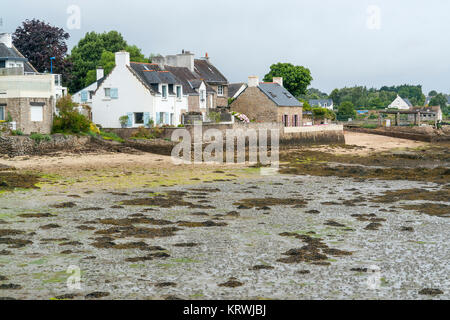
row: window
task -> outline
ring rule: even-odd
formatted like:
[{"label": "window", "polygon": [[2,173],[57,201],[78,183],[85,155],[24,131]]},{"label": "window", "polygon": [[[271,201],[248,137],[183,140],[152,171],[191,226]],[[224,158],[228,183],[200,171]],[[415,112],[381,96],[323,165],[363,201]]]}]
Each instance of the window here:
[{"label": "window", "polygon": [[181,97],[181,86],[177,86],[176,89],[176,95],[179,100]]},{"label": "window", "polygon": [[294,115],[293,118],[293,126],[296,127],[298,126],[298,115]]},{"label": "window", "polygon": [[105,97],[107,98],[111,98],[111,88],[106,88],[104,89],[105,93]]},{"label": "window", "polygon": [[288,118],[289,119],[288,115],[283,115],[283,120],[282,118],[283,124],[286,128],[288,125],[288,120],[289,122]]},{"label": "window", "polygon": [[137,124],[144,124],[144,113],[140,112],[138,113],[134,113],[134,123]]},{"label": "window", "polygon": [[222,85],[219,85],[218,88],[218,94],[219,96],[223,96],[224,92],[224,89]]},{"label": "window", "polygon": [[0,61],[0,68],[5,68],[6,67],[5,62],[6,61]]},{"label": "window", "polygon": [[200,93],[201,101],[205,101],[206,97],[206,91],[205,90],[201,90]]},{"label": "window", "polygon": [[162,85],[162,96],[165,100],[167,97],[167,87],[166,85]]},{"label": "window", "polygon": [[43,120],[43,106],[30,106],[30,120],[34,122],[42,122]]},{"label": "window", "polygon": [[0,105],[0,121],[2,120],[6,120],[5,117],[5,107],[4,105]]}]

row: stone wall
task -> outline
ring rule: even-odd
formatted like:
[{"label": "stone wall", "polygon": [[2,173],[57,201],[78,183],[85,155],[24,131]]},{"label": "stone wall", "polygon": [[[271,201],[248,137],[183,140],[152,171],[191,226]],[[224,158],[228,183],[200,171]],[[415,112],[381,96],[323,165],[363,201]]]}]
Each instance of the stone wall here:
[{"label": "stone wall", "polygon": [[[5,112],[5,117],[10,113],[13,121],[16,122],[16,129],[21,130],[25,134],[35,133],[49,134],[51,131],[53,120],[53,108],[55,102],[53,98],[6,98],[0,98],[0,105],[6,105]],[[43,103],[43,121],[37,122],[31,121],[30,108],[30,103]]]},{"label": "stone wall", "polygon": [[[282,124],[273,122],[265,123],[242,123],[236,122],[232,124],[203,123],[201,127],[202,137],[208,129],[215,129],[222,132],[225,142],[227,130],[241,130],[239,134],[247,135],[248,130],[268,130],[275,129],[279,130],[280,146],[292,147],[301,146],[307,144],[345,144],[343,125],[327,125],[303,127],[289,127],[285,128]],[[160,138],[170,140],[172,136],[173,131],[179,129],[184,129],[188,131],[191,137],[194,137],[194,125],[187,125],[183,128],[164,128]],[[121,129],[105,129],[105,131],[113,132],[124,139],[129,139],[138,129],[123,128]]]},{"label": "stone wall", "polygon": [[46,141],[36,142],[36,141],[27,136],[0,136],[0,155],[6,155],[10,157],[29,155],[40,155],[57,151],[61,151],[68,150],[73,151],[87,144],[91,138],[86,136],[65,136],[61,134],[56,134],[51,136],[51,141]]},{"label": "stone wall", "polygon": [[345,129],[349,131],[388,136],[398,138],[420,141],[429,142],[433,142],[450,141],[450,127],[444,127],[440,130],[434,128],[430,126],[424,127],[382,127],[374,129],[360,128],[354,127]]}]

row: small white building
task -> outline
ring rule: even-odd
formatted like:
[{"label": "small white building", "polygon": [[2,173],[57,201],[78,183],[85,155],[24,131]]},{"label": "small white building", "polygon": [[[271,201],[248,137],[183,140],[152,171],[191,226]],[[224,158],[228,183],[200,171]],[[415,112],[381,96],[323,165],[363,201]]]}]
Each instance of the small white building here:
[{"label": "small white building", "polygon": [[320,108],[325,108],[331,110],[333,110],[334,106],[333,100],[331,99],[312,99],[308,101],[311,107],[315,108],[319,107]]},{"label": "small white building", "polygon": [[401,98],[398,94],[396,98],[388,107],[388,109],[394,109],[405,110],[409,110],[412,106],[412,105],[408,99],[404,98]]},{"label": "small white building", "polygon": [[130,62],[129,52],[121,51],[115,54],[115,66],[111,73],[105,77],[98,86],[92,97],[92,118],[93,122],[105,128],[121,128],[120,118],[127,115],[126,127],[132,127],[149,126],[152,122],[156,125],[171,125],[178,126],[181,122],[181,110],[187,110],[188,102],[187,96],[183,92],[183,87],[179,80],[169,71],[161,70],[157,64]]},{"label": "small white building", "polygon": [[90,107],[92,107],[92,100],[94,93],[97,89],[99,85],[103,82],[104,78],[104,70],[102,67],[98,67],[96,71],[96,81],[79,91],[72,95],[72,101],[77,103],[80,105],[86,105]]}]

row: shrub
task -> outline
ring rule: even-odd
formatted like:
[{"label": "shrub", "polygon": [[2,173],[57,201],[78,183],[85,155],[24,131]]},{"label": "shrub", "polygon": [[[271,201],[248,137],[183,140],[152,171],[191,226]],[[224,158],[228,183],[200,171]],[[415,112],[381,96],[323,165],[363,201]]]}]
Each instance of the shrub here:
[{"label": "shrub", "polygon": [[132,138],[137,139],[152,139],[159,138],[161,137],[163,132],[163,128],[159,127],[154,127],[149,129],[144,127],[139,127],[137,131],[133,134]]},{"label": "shrub", "polygon": [[68,95],[64,97],[59,99],[56,105],[59,111],[59,115],[54,117],[52,132],[55,133],[63,133],[72,134],[89,133],[91,129],[91,122],[83,115],[78,112],[75,108],[76,104],[72,100],[71,96]]},{"label": "shrub", "polygon": [[46,135],[38,133],[32,133],[30,136],[31,139],[35,140],[36,143],[40,143],[42,141],[50,141],[51,139],[52,138],[48,135]]},{"label": "shrub", "polygon": [[23,132],[19,129],[15,130],[11,130],[11,135],[16,136],[22,136],[23,134]]}]

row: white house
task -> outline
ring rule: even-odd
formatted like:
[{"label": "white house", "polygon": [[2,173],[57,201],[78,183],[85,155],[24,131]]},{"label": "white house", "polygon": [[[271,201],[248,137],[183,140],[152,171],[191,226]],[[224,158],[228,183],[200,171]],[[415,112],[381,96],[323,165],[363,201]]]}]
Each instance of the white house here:
[{"label": "white house", "polygon": [[408,99],[404,98],[401,98],[398,94],[396,98],[388,107],[388,109],[392,109],[409,110],[412,106],[412,105]]},{"label": "white house", "polygon": [[331,99],[313,99],[309,100],[310,107],[317,107],[329,109],[329,110],[333,110],[334,106],[333,100]]},{"label": "white house", "polygon": [[94,92],[96,91],[98,87],[103,81],[105,77],[104,76],[104,71],[102,67],[98,67],[96,71],[96,81],[79,91],[72,95],[72,101],[73,101],[81,105],[86,105],[90,107],[92,107],[92,100]]},{"label": "white house", "polygon": [[137,127],[149,125],[152,120],[155,125],[177,125],[181,123],[181,110],[187,110],[188,102],[187,96],[183,92],[182,84],[170,71],[161,70],[157,64],[141,63],[130,62],[130,56],[128,52],[122,51],[115,54],[115,67],[110,74],[105,77],[92,96],[92,121],[106,128],[121,128],[119,117],[128,116],[127,127]]}]

